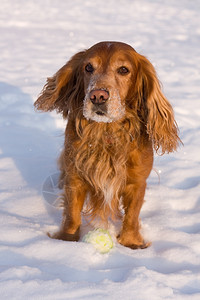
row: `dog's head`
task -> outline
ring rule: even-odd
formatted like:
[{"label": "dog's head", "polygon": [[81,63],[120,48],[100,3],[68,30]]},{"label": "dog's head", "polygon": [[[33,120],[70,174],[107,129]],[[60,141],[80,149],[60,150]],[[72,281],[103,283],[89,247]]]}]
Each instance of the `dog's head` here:
[{"label": "dog's head", "polygon": [[156,150],[161,146],[163,152],[170,152],[177,148],[178,141],[177,128],[171,105],[161,92],[160,85],[154,68],[147,58],[139,54],[130,46],[124,43],[116,42],[101,42],[84,51],[77,53],[52,77],[47,79],[47,82],[41,94],[35,103],[35,107],[40,110],[46,111],[55,109],[60,112],[66,117],[70,114],[72,118],[78,115],[92,121],[105,123],[116,122],[120,121],[126,118],[127,111],[131,111],[138,116],[139,121],[146,126],[146,130],[153,142]]},{"label": "dog's head", "polygon": [[89,49],[83,62],[84,82],[84,89],[85,93],[83,109],[83,113],[86,118],[89,119],[100,122],[110,122],[119,120],[125,116],[126,110],[126,104],[129,91],[134,81],[135,67],[132,56],[132,52],[136,52],[129,46],[122,43],[116,43],[104,42],[96,45]]}]

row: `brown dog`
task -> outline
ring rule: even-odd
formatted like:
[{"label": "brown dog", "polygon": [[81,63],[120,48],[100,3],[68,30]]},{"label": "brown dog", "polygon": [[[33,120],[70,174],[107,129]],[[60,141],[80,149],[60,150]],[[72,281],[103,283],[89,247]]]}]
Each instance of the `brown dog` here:
[{"label": "brown dog", "polygon": [[153,66],[145,57],[140,55],[129,45],[118,42],[101,42],[86,50],[76,54],[52,77],[47,79],[47,83],[40,96],[35,103],[35,107],[40,110],[47,111],[56,110],[62,113],[64,118],[68,118],[65,134],[65,144],[63,152],[60,158],[61,179],[64,189],[64,202],[63,221],[60,231],[51,237],[64,240],[75,241],[79,240],[79,230],[81,223],[81,213],[84,202],[87,196],[87,212],[93,216],[99,216],[105,221],[110,217],[119,216],[119,200],[122,201],[124,212],[122,228],[118,238],[119,243],[132,249],[148,247],[139,231],[139,215],[143,202],[147,179],[152,168],[153,160],[153,148],[157,151],[160,149],[162,153],[174,151],[178,147],[179,140],[177,127],[171,105],[161,92],[160,85]]}]

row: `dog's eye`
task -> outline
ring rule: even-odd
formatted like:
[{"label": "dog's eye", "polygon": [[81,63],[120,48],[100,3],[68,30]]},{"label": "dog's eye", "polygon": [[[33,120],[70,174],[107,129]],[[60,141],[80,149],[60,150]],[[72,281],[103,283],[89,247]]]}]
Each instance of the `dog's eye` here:
[{"label": "dog's eye", "polygon": [[127,69],[125,66],[120,67],[117,71],[120,75],[125,75],[129,73],[128,67]]},{"label": "dog's eye", "polygon": [[88,73],[93,73],[94,69],[92,65],[90,64],[92,63],[88,63],[85,67],[85,71]]}]

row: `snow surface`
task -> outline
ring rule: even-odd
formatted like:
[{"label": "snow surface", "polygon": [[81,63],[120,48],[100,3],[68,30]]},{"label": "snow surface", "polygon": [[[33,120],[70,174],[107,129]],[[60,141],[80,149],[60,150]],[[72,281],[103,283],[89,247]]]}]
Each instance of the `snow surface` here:
[{"label": "snow surface", "polygon": [[[1,0],[0,11],[0,189],[0,289],[1,299],[122,299],[148,300],[171,299],[200,299],[200,123],[200,0],[118,0],[64,0]],[[55,231],[60,224],[61,212],[45,202],[42,196],[41,187],[46,178],[57,171],[56,158],[62,149],[64,124],[60,116],[53,114],[36,113],[33,108],[33,104],[44,84],[47,76],[53,75],[73,54],[103,40],[116,40],[129,43],[139,52],[147,56],[155,66],[163,85],[164,92],[173,105],[184,145],[176,153],[160,157],[156,155],[154,168],[149,179],[144,205],[141,213],[144,235],[153,242],[151,247],[145,250],[133,251],[117,244],[108,254],[100,254],[90,245],[82,242],[76,243],[53,240],[47,237],[46,231]]]}]

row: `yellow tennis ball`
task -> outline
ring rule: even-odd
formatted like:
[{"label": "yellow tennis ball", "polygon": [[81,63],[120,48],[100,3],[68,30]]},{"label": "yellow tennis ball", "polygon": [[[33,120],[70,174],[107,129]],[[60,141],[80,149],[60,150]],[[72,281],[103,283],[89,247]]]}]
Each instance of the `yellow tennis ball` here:
[{"label": "yellow tennis ball", "polygon": [[100,253],[106,253],[110,251],[113,247],[113,242],[111,237],[108,231],[100,228],[92,231],[90,231],[84,236],[83,241],[87,243],[91,243]]}]

